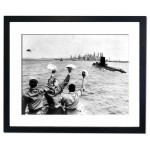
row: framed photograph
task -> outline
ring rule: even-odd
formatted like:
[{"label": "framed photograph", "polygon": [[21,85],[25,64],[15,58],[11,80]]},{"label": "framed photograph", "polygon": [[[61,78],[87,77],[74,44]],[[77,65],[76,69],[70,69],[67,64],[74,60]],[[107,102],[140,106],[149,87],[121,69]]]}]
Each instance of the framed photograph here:
[{"label": "framed photograph", "polygon": [[146,16],[4,16],[4,132],[29,132],[60,133],[146,133]]}]

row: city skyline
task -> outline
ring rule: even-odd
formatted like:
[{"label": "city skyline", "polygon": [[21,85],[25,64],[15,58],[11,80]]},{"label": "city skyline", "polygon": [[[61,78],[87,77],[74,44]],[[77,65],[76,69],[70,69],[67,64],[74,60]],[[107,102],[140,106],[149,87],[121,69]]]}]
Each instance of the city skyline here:
[{"label": "city skyline", "polygon": [[[31,58],[35,59],[42,58],[70,58],[71,55],[74,56],[78,57],[78,55],[93,54],[103,53],[106,58],[111,58],[111,60],[119,60],[128,61],[128,35],[23,35],[22,38],[22,48],[23,58]],[[29,49],[32,51],[27,51]]]}]

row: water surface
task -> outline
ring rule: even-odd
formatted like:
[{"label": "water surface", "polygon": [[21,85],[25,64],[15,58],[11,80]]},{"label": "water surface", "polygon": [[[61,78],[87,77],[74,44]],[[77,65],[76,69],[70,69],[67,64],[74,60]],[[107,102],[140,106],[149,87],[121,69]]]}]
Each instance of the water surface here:
[{"label": "water surface", "polygon": [[[71,73],[71,78],[70,83],[74,83],[78,90],[81,86],[81,84],[82,78],[81,73],[83,69],[88,69],[90,73],[90,75],[86,80],[85,84],[86,86],[86,90],[85,92],[80,99],[80,101],[84,104],[85,108],[86,114],[97,114],[95,115],[104,114],[128,114],[129,112],[129,87],[128,89],[129,84],[128,67],[129,63],[118,63],[112,62],[106,63],[110,66],[122,69],[126,71],[127,73],[114,72],[103,69],[95,68],[97,67],[92,67],[93,62],[91,61],[59,61],[27,60],[23,60],[22,77],[22,88],[24,92],[27,87],[28,87],[28,82],[31,77],[35,77],[37,78],[39,82],[38,86],[40,87],[46,85],[47,81],[50,76],[50,72],[51,71],[47,70],[47,66],[50,62],[58,67],[58,72],[57,70],[56,76],[59,82],[62,82],[65,78],[68,72],[67,73],[66,65],[69,64],[74,64],[78,68]],[[64,94],[68,92],[68,86],[66,86],[64,90]]]}]

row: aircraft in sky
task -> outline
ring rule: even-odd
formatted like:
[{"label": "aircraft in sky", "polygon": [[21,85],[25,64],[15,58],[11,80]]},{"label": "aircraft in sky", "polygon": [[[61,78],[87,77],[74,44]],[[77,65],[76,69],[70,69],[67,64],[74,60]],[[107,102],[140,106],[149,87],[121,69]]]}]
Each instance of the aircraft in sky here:
[{"label": "aircraft in sky", "polygon": [[30,52],[31,52],[36,49],[28,49],[25,51]]},{"label": "aircraft in sky", "polygon": [[30,52],[31,52],[31,49],[28,49],[25,51]]}]

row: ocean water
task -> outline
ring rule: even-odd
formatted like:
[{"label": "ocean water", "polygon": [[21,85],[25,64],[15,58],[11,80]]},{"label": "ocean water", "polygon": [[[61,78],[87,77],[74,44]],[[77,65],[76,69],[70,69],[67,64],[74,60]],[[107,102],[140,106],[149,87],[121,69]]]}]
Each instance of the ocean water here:
[{"label": "ocean water", "polygon": [[[129,113],[129,91],[128,85],[129,87],[128,63],[123,63],[107,62],[108,66],[110,66],[122,69],[126,71],[127,73],[114,72],[103,69],[97,68],[93,66],[92,67],[93,61],[63,61],[31,60],[23,60],[22,77],[22,88],[24,92],[28,86],[28,82],[31,77],[35,77],[39,80],[38,86],[41,87],[47,84],[47,81],[51,74],[47,67],[47,66],[50,62],[58,67],[58,72],[57,70],[56,76],[60,84],[63,80],[64,80],[68,72],[66,68],[67,63],[68,64],[73,64],[77,67],[73,72],[72,70],[70,83],[74,83],[76,86],[76,90],[80,89],[82,80],[82,76],[81,74],[83,69],[85,69],[89,70],[90,74],[86,79],[85,81],[85,85],[86,89],[84,93],[81,97],[80,100],[83,105],[84,105],[86,114],[99,115],[103,114],[107,115],[111,115],[115,114],[120,115],[125,115]],[[68,93],[68,86],[66,86],[64,90],[64,93]]]}]

